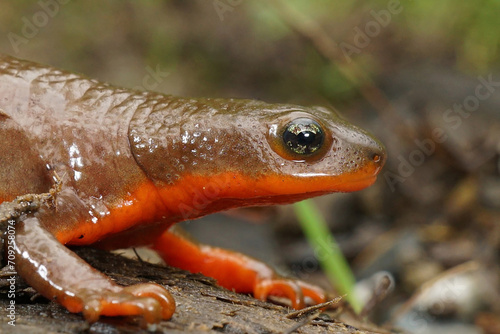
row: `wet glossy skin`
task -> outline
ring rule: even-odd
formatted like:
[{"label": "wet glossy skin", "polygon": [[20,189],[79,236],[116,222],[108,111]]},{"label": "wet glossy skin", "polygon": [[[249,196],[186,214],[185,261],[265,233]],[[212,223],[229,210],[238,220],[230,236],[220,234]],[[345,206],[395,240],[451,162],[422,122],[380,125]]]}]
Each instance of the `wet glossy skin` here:
[{"label": "wet glossy skin", "polygon": [[[119,287],[79,259],[61,244],[97,244],[101,247],[112,248],[136,245],[148,245],[157,250],[167,262],[192,271],[199,271],[216,278],[221,285],[265,299],[269,294],[284,295],[290,298],[294,307],[304,307],[304,294],[319,303],[326,297],[322,290],[299,281],[283,279],[265,265],[243,255],[195,243],[169,228],[174,223],[234,207],[287,203],[331,192],[359,190],[373,183],[385,160],[383,147],[366,133],[342,120],[332,111],[322,108],[227,99],[191,99],[120,89],[73,74],[0,55],[0,201],[10,201],[23,194],[48,192],[54,182],[54,172],[62,178],[62,189],[57,195],[55,208],[43,208],[17,223],[16,266],[20,274],[44,296],[54,298],[73,312],[83,311],[88,320],[95,320],[101,315],[125,315],[142,314],[149,323],[169,318],[175,309],[173,299],[163,287],[149,284],[126,288]],[[313,120],[322,131],[322,143],[315,153],[304,155],[291,151],[283,139],[288,123],[305,118]]]}]

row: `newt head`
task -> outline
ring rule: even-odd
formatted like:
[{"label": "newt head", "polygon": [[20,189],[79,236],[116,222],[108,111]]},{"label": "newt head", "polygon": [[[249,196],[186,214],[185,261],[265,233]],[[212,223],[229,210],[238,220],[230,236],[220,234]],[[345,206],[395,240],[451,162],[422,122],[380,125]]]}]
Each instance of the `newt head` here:
[{"label": "newt head", "polygon": [[193,203],[193,197],[202,198],[203,205],[199,205],[202,214],[239,206],[287,203],[332,192],[346,192],[359,190],[373,184],[385,161],[385,150],[383,145],[363,130],[343,120],[334,112],[326,108],[267,103],[247,100],[195,99],[182,103],[191,107],[182,109],[174,119],[171,112],[167,118],[170,125],[163,121],[161,110],[154,111],[143,118],[132,121],[129,136],[134,156],[145,172],[157,186],[168,208],[178,203]]},{"label": "newt head", "polygon": [[268,141],[272,150],[281,157],[280,162],[282,174],[287,180],[288,190],[291,194],[296,193],[300,196],[300,192],[320,194],[334,192],[346,192],[360,190],[374,183],[377,175],[384,165],[386,157],[385,149],[381,143],[365,131],[345,121],[334,111],[321,107],[311,107],[300,110],[295,110],[276,118],[269,126]]}]

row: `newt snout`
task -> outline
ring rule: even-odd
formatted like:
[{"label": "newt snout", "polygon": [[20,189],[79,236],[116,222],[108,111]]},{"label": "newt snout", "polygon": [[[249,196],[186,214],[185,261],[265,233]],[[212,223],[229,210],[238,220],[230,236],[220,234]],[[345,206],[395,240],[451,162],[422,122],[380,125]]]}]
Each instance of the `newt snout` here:
[{"label": "newt snout", "polygon": [[356,126],[344,122],[342,128],[338,127],[335,131],[335,134],[341,138],[346,143],[343,151],[344,155],[344,161],[346,169],[345,172],[350,172],[354,175],[358,175],[360,179],[366,177],[376,177],[384,165],[386,160],[386,151],[384,145],[378,140],[366,131]]}]

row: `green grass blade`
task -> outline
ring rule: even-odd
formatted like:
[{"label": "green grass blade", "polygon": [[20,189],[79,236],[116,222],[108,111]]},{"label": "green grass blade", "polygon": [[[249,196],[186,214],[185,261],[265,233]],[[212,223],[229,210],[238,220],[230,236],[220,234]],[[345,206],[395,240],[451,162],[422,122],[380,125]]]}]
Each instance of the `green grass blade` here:
[{"label": "green grass blade", "polygon": [[308,241],[314,250],[320,264],[329,279],[340,295],[347,294],[346,298],[357,313],[361,311],[362,306],[354,294],[355,278],[345,258],[341,252],[323,217],[315,205],[311,200],[305,200],[294,205],[295,212]]}]

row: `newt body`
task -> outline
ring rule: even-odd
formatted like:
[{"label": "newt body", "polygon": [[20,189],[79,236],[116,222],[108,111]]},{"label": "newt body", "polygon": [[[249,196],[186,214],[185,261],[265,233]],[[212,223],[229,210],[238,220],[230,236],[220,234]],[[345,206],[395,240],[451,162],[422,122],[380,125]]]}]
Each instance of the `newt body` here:
[{"label": "newt body", "polygon": [[304,295],[319,303],[326,297],[322,290],[303,282],[279,277],[266,265],[243,255],[195,243],[169,228],[177,222],[236,207],[288,203],[332,192],[358,190],[373,184],[385,160],[384,148],[364,131],[349,124],[326,108],[267,103],[250,100],[222,99],[192,99],[117,88],[78,75],[0,55],[0,202],[10,201],[25,194],[46,193],[55,183],[54,174],[61,176],[62,188],[56,195],[54,207],[42,207],[35,213],[23,217],[16,225],[16,267],[20,275],[44,296],[56,300],[72,312],[83,312],[87,320],[94,321],[101,315],[143,315],[150,323],[170,318],[176,305],[167,290],[153,283],[122,288],[91,267],[64,246],[93,244],[108,249],[145,245],[156,249],[167,263],[214,277],[222,286],[242,292],[252,292],[258,298],[264,299],[270,294],[287,296],[295,308],[304,307]]}]

